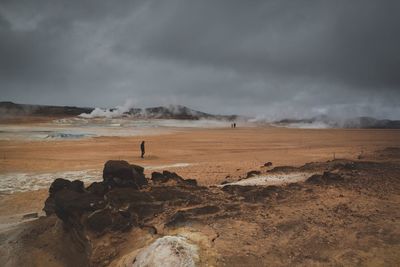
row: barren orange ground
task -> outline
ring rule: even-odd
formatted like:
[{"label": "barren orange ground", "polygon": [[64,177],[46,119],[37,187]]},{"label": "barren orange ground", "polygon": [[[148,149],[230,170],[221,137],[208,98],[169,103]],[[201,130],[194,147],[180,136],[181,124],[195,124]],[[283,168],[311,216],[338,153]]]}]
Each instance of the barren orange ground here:
[{"label": "barren orange ground", "polygon": [[[317,129],[298,129],[254,127],[231,129],[179,129],[171,133],[160,133],[160,135],[125,137],[102,137],[89,139],[65,141],[0,141],[0,173],[21,172],[44,172],[91,169],[101,169],[105,161],[112,159],[121,159],[144,166],[154,166],[181,163],[194,164],[183,168],[164,168],[176,171],[181,175],[198,179],[200,183],[209,184],[222,181],[227,175],[236,176],[242,175],[251,169],[258,169],[266,162],[271,161],[275,165],[299,165],[307,162],[332,159],[332,157],[353,159],[364,153],[387,147],[400,145],[400,130]],[[139,157],[139,145],[141,140],[146,140],[146,156],[144,160]]]}]

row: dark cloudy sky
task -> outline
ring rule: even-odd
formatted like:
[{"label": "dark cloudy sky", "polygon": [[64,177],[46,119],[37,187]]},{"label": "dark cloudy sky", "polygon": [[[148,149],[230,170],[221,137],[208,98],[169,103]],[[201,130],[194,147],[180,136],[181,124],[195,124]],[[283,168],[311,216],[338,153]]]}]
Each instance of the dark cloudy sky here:
[{"label": "dark cloudy sky", "polygon": [[233,0],[160,0],[136,1],[84,0],[46,1],[0,0],[0,99],[24,103],[96,106],[110,107],[123,104],[126,99],[131,99],[139,106],[181,104],[205,111],[227,114],[232,113],[265,116],[269,118],[306,116],[324,113],[339,115],[366,115],[400,119],[400,1],[380,0],[339,0],[335,1]]}]

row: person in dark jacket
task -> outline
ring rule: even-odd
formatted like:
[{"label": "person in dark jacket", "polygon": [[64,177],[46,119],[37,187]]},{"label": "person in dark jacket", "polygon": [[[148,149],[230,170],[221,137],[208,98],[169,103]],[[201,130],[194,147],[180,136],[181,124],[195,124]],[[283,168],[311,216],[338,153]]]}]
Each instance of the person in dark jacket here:
[{"label": "person in dark jacket", "polygon": [[145,150],[145,141],[142,141],[140,146],[141,150],[141,158],[144,158]]}]

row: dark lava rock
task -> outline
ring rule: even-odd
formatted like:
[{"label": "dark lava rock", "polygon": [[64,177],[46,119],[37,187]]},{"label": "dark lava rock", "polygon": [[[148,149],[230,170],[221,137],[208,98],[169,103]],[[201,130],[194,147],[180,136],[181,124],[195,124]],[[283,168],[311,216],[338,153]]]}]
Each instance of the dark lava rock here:
[{"label": "dark lava rock", "polygon": [[197,180],[193,179],[186,179],[183,181],[187,184],[186,185],[195,186],[199,185],[197,184]]},{"label": "dark lava rock", "polygon": [[272,162],[267,162],[262,166],[267,167],[271,167],[273,165]]},{"label": "dark lava rock", "polygon": [[92,213],[87,217],[86,224],[89,229],[95,232],[102,232],[107,228],[111,226],[113,222],[112,220],[111,211],[108,209],[104,209],[100,210],[97,210]]},{"label": "dark lava rock", "polygon": [[162,174],[163,173],[158,172],[154,172],[151,174],[151,178],[152,182],[156,184],[157,183],[164,183],[168,181],[170,179]]},{"label": "dark lava rock", "polygon": [[240,195],[246,192],[258,188],[255,186],[250,186],[232,185],[227,185],[223,187],[222,188],[221,190],[230,194],[236,194]]},{"label": "dark lava rock", "polygon": [[144,172],[144,167],[138,165],[132,164],[131,163],[131,168],[135,170],[137,172],[143,174]]},{"label": "dark lava rock", "polygon": [[137,225],[137,221],[134,215],[126,211],[115,211],[105,208],[106,209],[97,210],[93,212],[87,217],[86,222],[88,229],[94,232],[100,233],[104,232],[107,228],[113,231],[119,231],[123,232],[127,231],[131,229],[133,225]]},{"label": "dark lava rock", "polygon": [[69,191],[80,194],[84,193],[85,191],[83,182],[79,180],[76,180],[72,182],[68,180],[60,178],[58,178],[54,180],[49,189],[49,197],[46,199],[44,208],[43,209],[45,212],[47,216],[48,216],[55,213],[56,209],[56,196],[60,192],[65,191]]},{"label": "dark lava rock", "polygon": [[284,195],[285,191],[280,187],[271,185],[271,186],[264,187],[258,186],[251,186],[231,185],[227,185],[222,188],[222,190],[230,194],[240,196],[244,198],[244,201],[249,202],[253,202],[262,201],[266,198],[276,196],[277,198],[281,198],[285,196]]},{"label": "dark lava rock", "polygon": [[[64,179],[56,179],[52,184],[49,190],[49,196],[45,203],[44,209],[47,215],[55,214],[63,223],[65,229],[75,229],[77,233],[82,234],[87,230],[100,235],[111,231],[128,231],[134,226],[145,226],[160,214],[171,209],[179,209],[201,204],[208,200],[208,189],[197,185],[197,181],[193,179],[185,179],[173,172],[153,173],[152,177],[153,185],[141,190],[147,183],[143,167],[132,165],[125,161],[109,161],[104,165],[103,182],[94,182],[85,189],[82,181],[76,180],[72,182]],[[219,207],[209,205],[186,210],[186,216],[197,217],[219,212]]]},{"label": "dark lava rock", "polygon": [[50,196],[51,195],[53,195],[59,191],[63,189],[67,189],[80,193],[84,192],[84,184],[82,181],[78,180],[70,181],[62,178],[58,178],[54,180],[49,189]]},{"label": "dark lava rock", "polygon": [[76,192],[81,193],[83,193],[85,191],[84,184],[82,181],[78,180],[73,180],[75,181],[72,181],[68,188],[69,189]]},{"label": "dark lava rock", "polygon": [[163,171],[163,173],[158,172],[154,172],[152,173],[152,177],[151,179],[154,184],[161,184],[173,182],[175,185],[192,186],[197,186],[197,181],[194,179],[185,179],[173,172],[165,171]]},{"label": "dark lava rock", "polygon": [[145,170],[142,166],[132,165],[125,161],[119,160],[110,160],[105,163],[103,174],[103,181],[105,185],[113,187],[130,187],[138,189],[148,184],[143,172]]},{"label": "dark lava rock", "polygon": [[94,182],[86,188],[87,192],[88,190],[89,192],[99,196],[103,196],[107,191],[107,187],[101,182]]},{"label": "dark lava rock", "polygon": [[193,215],[198,215],[211,214],[216,213],[220,211],[220,208],[217,206],[209,205],[205,205],[207,206],[193,208],[185,211],[188,212]]},{"label": "dark lava rock", "polygon": [[259,175],[262,173],[259,171],[254,170],[252,171],[247,172],[246,178],[248,178]]},{"label": "dark lava rock", "polygon": [[54,210],[57,216],[65,222],[69,220],[70,217],[78,216],[82,215],[86,211],[93,211],[100,208],[104,208],[104,200],[103,198],[90,193],[79,193],[68,189],[64,189],[56,193],[54,200]]},{"label": "dark lava rock", "polygon": [[110,191],[104,197],[108,204],[115,208],[120,208],[132,203],[145,203],[152,202],[153,200],[152,196],[148,193],[139,191],[132,188],[115,188]]},{"label": "dark lava rock", "polygon": [[130,212],[124,211],[119,211],[115,213],[114,213],[112,217],[112,230],[117,231],[127,231],[131,229],[133,225],[138,225],[137,218],[138,217],[134,216],[136,214],[131,214]]},{"label": "dark lava rock", "polygon": [[161,187],[153,187],[149,192],[150,195],[157,201],[167,201],[173,204],[185,203],[190,204],[197,204],[201,203],[201,199],[199,198],[197,194],[194,194],[189,191],[191,190],[185,190],[185,188],[183,187],[178,188],[170,186],[165,186]]},{"label": "dark lava rock", "polygon": [[43,210],[46,214],[46,216],[49,216],[55,213],[55,201],[54,197],[51,197],[51,196],[47,198],[45,202]]},{"label": "dark lava rock", "polygon": [[183,211],[177,211],[168,221],[165,225],[165,226],[170,227],[177,226],[182,224],[186,222],[189,218],[189,214],[188,214]]},{"label": "dark lava rock", "polygon": [[157,202],[159,203],[131,203],[129,207],[129,212],[130,212],[137,215],[137,220],[141,222],[142,224],[146,219],[151,218],[152,218],[157,214],[162,213],[164,209],[164,205],[165,204]]},{"label": "dark lava rock", "polygon": [[53,195],[57,192],[65,188],[68,188],[70,186],[71,182],[71,181],[62,178],[58,178],[54,180],[50,186],[49,190],[49,194],[52,195]]},{"label": "dark lava rock", "polygon": [[299,190],[303,188],[303,186],[301,184],[297,183],[291,183],[287,185],[287,188],[290,189]]},{"label": "dark lava rock", "polygon": [[170,187],[153,187],[149,192],[153,198],[157,201],[169,201],[179,199],[188,199],[193,195],[185,191],[182,191],[176,188]]},{"label": "dark lava rock", "polygon": [[356,165],[352,162],[344,164],[343,169],[346,170],[352,170],[356,169]]},{"label": "dark lava rock", "polygon": [[276,173],[274,172],[279,172],[286,173],[291,172],[298,171],[298,168],[297,167],[289,166],[280,166],[273,168],[274,169],[267,171],[269,172]]},{"label": "dark lava rock", "polygon": [[319,175],[317,174],[313,175],[306,180],[306,183],[313,184],[333,184],[338,183],[344,181],[344,178],[338,174],[333,173],[329,172],[324,172],[323,175]]},{"label": "dark lava rock", "polygon": [[220,211],[220,208],[216,206],[210,205],[205,206],[193,208],[191,209],[180,210],[175,213],[168,221],[165,225],[168,227],[180,225],[187,221],[191,220],[200,219],[204,216],[210,214],[214,214]]}]

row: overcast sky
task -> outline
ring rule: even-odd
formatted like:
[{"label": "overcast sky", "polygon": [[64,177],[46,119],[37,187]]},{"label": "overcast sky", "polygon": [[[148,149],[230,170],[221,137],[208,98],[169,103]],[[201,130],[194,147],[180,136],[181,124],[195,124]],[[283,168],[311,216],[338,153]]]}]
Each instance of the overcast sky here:
[{"label": "overcast sky", "polygon": [[231,113],[264,116],[268,118],[303,117],[324,113],[351,116],[365,115],[400,119],[400,1],[339,0],[335,1],[289,0],[260,1],[178,0],[119,1],[101,0],[85,1],[81,0],[71,1],[0,0],[0,99],[23,103],[110,107],[123,104],[129,98],[140,107],[173,104],[180,104],[204,111],[226,114]]}]

